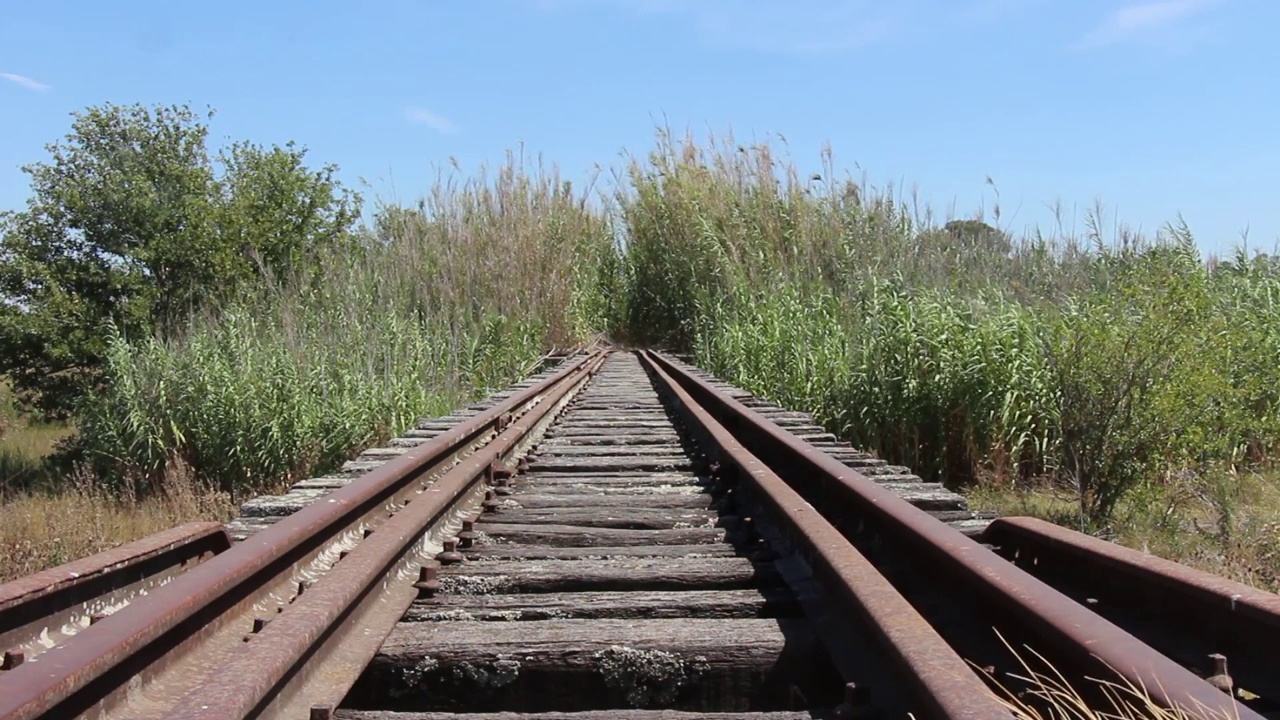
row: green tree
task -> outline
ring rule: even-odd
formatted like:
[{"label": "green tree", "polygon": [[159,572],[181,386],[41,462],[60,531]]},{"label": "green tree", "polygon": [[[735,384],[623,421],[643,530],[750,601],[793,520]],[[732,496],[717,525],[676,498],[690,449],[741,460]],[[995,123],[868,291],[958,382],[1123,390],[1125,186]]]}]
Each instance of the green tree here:
[{"label": "green tree", "polygon": [[302,164],[304,152],[290,146],[267,149],[245,144],[234,145],[215,161],[207,150],[207,118],[185,106],[107,105],[73,114],[72,129],[61,142],[47,146],[50,160],[25,166],[33,190],[25,210],[0,216],[0,373],[7,375],[24,403],[54,416],[67,416],[85,385],[97,377],[112,326],[127,338],[170,333],[183,325],[193,310],[233,293],[260,269],[285,271],[309,249],[345,238],[357,214],[358,199],[334,182],[332,166],[313,172]]},{"label": "green tree", "polygon": [[255,144],[240,142],[219,154],[224,173],[218,185],[220,193],[218,219],[219,241],[233,251],[239,260],[257,263],[276,273],[299,268],[312,253],[323,248],[337,248],[355,241],[351,229],[358,215],[358,197],[344,189],[334,177],[338,167],[328,164],[317,170],[310,170],[305,163],[306,150],[291,142],[283,147],[264,148]]},{"label": "green tree", "polygon": [[952,220],[945,224],[942,231],[966,251],[979,251],[993,254],[1000,257],[1008,257],[1012,250],[1012,243],[1007,233],[979,220]]},{"label": "green tree", "polygon": [[1229,382],[1229,329],[1215,312],[1207,272],[1200,266],[1194,246],[1148,250],[1134,263],[1118,266],[1108,287],[1069,300],[1046,317],[1047,359],[1057,384],[1061,474],[1077,490],[1082,521],[1099,527],[1107,524],[1121,498],[1142,483],[1156,480],[1171,468],[1200,468],[1211,459],[1229,455],[1237,439],[1230,409],[1240,404]]}]

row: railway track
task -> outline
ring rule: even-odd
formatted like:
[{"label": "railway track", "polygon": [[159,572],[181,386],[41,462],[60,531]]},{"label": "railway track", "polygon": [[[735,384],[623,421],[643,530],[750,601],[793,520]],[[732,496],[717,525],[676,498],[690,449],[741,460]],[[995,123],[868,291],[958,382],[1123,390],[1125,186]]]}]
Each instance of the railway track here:
[{"label": "railway track", "polygon": [[1272,712],[1280,670],[1269,660],[1280,623],[1279,598],[1026,519],[980,517],[957,495],[838,442],[802,414],[783,411],[659,353],[580,353],[508,390],[444,418],[426,420],[387,447],[369,451],[333,475],[304,481],[284,495],[254,499],[227,529],[193,526],[79,562],[75,570],[57,569],[0,588],[0,639],[10,648],[0,672],[0,718],[198,718],[297,717],[359,720],[668,718],[1013,717],[991,689],[1028,690],[1011,647],[1031,647],[1098,707],[1107,701],[1093,678],[1115,678],[1146,688],[1155,703],[1201,717],[1259,717]]}]

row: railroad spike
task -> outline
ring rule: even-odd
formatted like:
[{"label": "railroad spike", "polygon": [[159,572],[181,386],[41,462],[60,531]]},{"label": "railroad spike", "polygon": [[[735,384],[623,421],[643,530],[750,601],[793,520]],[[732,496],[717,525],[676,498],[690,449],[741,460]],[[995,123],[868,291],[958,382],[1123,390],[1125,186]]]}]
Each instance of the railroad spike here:
[{"label": "railroad spike", "polygon": [[11,650],[4,653],[3,660],[0,660],[0,670],[11,670],[22,664],[25,660],[25,652],[16,650]]},{"label": "railroad spike", "polygon": [[478,535],[474,528],[474,520],[467,519],[462,522],[462,530],[458,533],[459,547],[464,549],[472,547]]},{"label": "railroad spike", "polygon": [[1215,653],[1208,656],[1213,668],[1212,674],[1205,680],[1211,685],[1217,689],[1231,696],[1234,690],[1234,682],[1227,669],[1227,659],[1223,654]]},{"label": "railroad spike", "polygon": [[458,539],[454,538],[443,541],[443,551],[436,555],[436,559],[443,565],[456,564],[464,561],[464,556],[458,550]]},{"label": "railroad spike", "polygon": [[489,476],[494,481],[504,480],[510,478],[515,474],[515,470],[502,462],[495,460],[489,467]]},{"label": "railroad spike", "polygon": [[434,597],[440,588],[440,582],[438,578],[440,563],[435,561],[430,561],[420,566],[419,580],[412,585],[418,590],[418,599],[429,599]]},{"label": "railroad spike", "polygon": [[845,685],[844,692],[844,702],[835,709],[835,717],[841,720],[850,720],[854,718],[865,718],[872,717],[876,714],[871,704],[870,688],[850,682]]}]

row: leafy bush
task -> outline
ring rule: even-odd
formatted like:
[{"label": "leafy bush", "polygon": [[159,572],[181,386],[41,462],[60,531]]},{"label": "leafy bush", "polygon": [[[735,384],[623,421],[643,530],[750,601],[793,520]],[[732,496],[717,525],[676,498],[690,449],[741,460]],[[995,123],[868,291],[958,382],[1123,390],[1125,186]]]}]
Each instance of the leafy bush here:
[{"label": "leafy bush", "polygon": [[30,175],[33,193],[24,210],[0,218],[0,372],[8,376],[24,401],[53,416],[66,417],[85,388],[97,381],[109,340],[104,328],[113,324],[127,337],[140,338],[155,332],[166,334],[184,325],[192,312],[206,303],[230,298],[262,268],[277,273],[293,271],[306,253],[343,244],[358,213],[358,200],[333,180],[334,167],[311,170],[303,164],[305,152],[292,146],[265,148],[243,142],[212,158],[206,148],[207,128],[191,108],[104,105],[76,114],[65,141],[48,146],[51,160],[22,168]]},{"label": "leafy bush", "polygon": [[82,405],[78,442],[71,457],[89,462],[103,479],[146,492],[160,487],[175,458],[193,469],[198,479],[234,493],[253,492],[331,468],[365,447],[406,428],[417,415],[446,413],[467,397],[481,395],[515,380],[549,345],[575,343],[597,319],[582,314],[608,312],[609,300],[600,296],[619,264],[608,225],[552,173],[508,164],[488,183],[483,176],[464,185],[442,184],[417,208],[382,207],[369,236],[355,250],[318,252],[302,268],[215,312],[201,314],[180,337],[131,339],[118,333],[110,342],[103,385]]}]

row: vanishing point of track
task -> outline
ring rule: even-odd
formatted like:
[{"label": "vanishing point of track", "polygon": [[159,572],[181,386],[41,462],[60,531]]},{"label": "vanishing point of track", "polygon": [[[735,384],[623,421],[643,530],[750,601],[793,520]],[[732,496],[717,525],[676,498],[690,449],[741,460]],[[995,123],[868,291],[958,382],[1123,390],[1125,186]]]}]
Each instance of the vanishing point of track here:
[{"label": "vanishing point of track", "polygon": [[303,481],[285,495],[251,500],[231,526],[195,523],[0,587],[0,718],[347,718],[351,720],[689,718],[1013,717],[993,689],[1026,692],[1022,660],[1060,674],[1093,706],[1106,706],[1097,677],[1142,688],[1154,703],[1200,717],[1272,717],[1280,696],[1280,664],[1271,660],[1280,630],[1280,598],[1026,518],[987,519],[969,511],[962,497],[840,443],[802,414],[784,411],[670,357],[652,352],[590,351],[573,355],[504,392],[446,418],[426,420],[385,448],[368,451],[334,475]]}]

